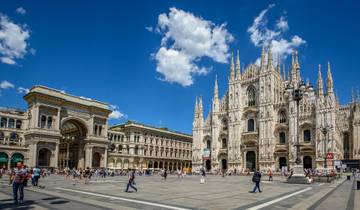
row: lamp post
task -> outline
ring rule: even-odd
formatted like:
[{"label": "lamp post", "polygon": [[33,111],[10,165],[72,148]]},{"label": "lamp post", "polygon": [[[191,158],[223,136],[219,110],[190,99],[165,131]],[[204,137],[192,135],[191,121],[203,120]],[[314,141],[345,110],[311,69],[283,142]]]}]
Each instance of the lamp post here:
[{"label": "lamp post", "polygon": [[305,91],[305,87],[306,89],[305,83],[302,81],[301,81],[294,86],[290,84],[287,85],[286,90],[292,97],[292,98],[296,103],[296,115],[297,113],[296,120],[296,126],[297,130],[296,135],[296,144],[294,145],[296,148],[296,159],[295,163],[298,165],[300,165],[302,161],[301,162],[300,153],[300,146],[301,146],[299,142],[299,106],[300,102],[303,98]]},{"label": "lamp post", "polygon": [[325,113],[324,116],[324,123],[323,127],[320,127],[320,129],[324,137],[324,169],[328,168],[327,167],[327,143],[329,139],[328,138],[329,131],[332,129],[332,126],[329,126],[329,125],[325,123]]}]

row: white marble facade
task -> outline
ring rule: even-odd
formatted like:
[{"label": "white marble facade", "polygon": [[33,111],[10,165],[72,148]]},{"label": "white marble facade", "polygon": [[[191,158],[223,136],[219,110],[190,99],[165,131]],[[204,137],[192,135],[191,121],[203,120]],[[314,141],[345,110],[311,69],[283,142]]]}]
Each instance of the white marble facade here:
[{"label": "white marble facade", "polygon": [[[203,166],[208,170],[229,169],[235,169],[239,171],[259,169],[264,170],[270,169],[277,170],[283,167],[288,168],[295,164],[296,156],[295,144],[297,139],[297,129],[299,128],[300,157],[305,168],[323,168],[326,141],[326,151],[334,154],[334,160],[351,159],[360,159],[360,105],[356,96],[350,104],[340,106],[334,93],[334,87],[330,64],[327,67],[326,89],[324,90],[321,65],[317,69],[318,76],[317,87],[313,88],[308,82],[305,83],[304,96],[299,105],[299,119],[297,115],[297,108],[296,103],[286,88],[291,86],[295,87],[303,81],[301,74],[301,66],[298,60],[298,52],[293,52],[291,65],[287,74],[284,66],[279,63],[274,64],[271,51],[263,48],[261,55],[261,65],[251,64],[244,70],[240,69],[240,59],[238,53],[235,63],[233,56],[230,66],[230,73],[227,90],[224,96],[219,99],[217,78],[215,79],[214,92],[211,109],[207,116],[203,116],[203,102],[201,97],[196,97],[193,125],[193,171]],[[323,127],[329,127],[327,137],[321,132]],[[298,119],[299,127],[296,126]]]}]

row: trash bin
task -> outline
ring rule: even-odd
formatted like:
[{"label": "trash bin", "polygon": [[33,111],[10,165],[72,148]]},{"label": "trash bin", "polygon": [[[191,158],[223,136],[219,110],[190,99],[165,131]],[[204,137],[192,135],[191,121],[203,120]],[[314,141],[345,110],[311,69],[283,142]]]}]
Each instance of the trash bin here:
[{"label": "trash bin", "polygon": [[347,175],[347,180],[350,180],[351,178],[351,176],[349,175]]},{"label": "trash bin", "polygon": [[357,190],[360,190],[360,180],[357,180]]}]

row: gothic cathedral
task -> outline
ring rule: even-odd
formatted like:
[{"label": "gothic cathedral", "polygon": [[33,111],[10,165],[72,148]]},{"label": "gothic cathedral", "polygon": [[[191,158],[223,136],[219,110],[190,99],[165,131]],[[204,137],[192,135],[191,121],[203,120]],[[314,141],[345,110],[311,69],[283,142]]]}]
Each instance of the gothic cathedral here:
[{"label": "gothic cathedral", "polygon": [[[304,82],[301,77],[301,67],[298,61],[298,53],[293,51],[291,66],[286,76],[285,66],[281,67],[280,62],[275,65],[273,61],[271,49],[269,48],[266,55],[264,47],[261,54],[260,65],[251,64],[245,70],[241,71],[239,54],[238,52],[235,63],[232,55],[227,93],[219,99],[217,78],[215,79],[214,92],[211,109],[207,117],[203,116],[202,97],[196,98],[193,126],[193,139],[192,154],[193,171],[203,167],[208,171],[215,171],[220,169],[241,171],[258,169],[263,170],[271,169],[275,170],[292,168],[298,156],[304,168],[324,168],[325,154],[332,153],[333,160],[354,159],[360,159],[360,104],[357,97],[353,97],[353,101],[345,106],[340,105],[334,93],[334,87],[330,64],[327,67],[326,90],[324,90],[321,72],[321,66],[318,67],[318,76],[316,90],[308,82]],[[301,90],[301,100],[296,100],[294,96],[295,90]]]}]

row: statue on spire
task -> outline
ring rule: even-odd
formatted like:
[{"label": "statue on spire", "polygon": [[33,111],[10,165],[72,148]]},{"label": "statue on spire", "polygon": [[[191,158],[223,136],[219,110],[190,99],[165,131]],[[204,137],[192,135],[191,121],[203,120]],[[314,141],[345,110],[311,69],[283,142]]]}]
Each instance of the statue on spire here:
[{"label": "statue on spire", "polygon": [[230,72],[230,81],[233,81],[235,76],[234,63],[234,59],[233,52],[231,57]]},{"label": "statue on spire", "polygon": [[241,74],[240,65],[239,50],[237,50],[236,65],[236,78],[237,80],[241,79]]}]

